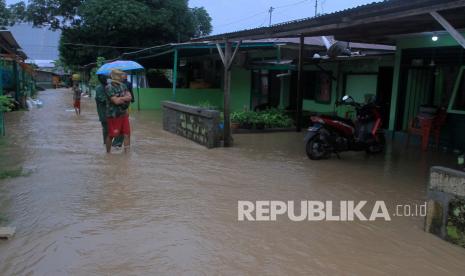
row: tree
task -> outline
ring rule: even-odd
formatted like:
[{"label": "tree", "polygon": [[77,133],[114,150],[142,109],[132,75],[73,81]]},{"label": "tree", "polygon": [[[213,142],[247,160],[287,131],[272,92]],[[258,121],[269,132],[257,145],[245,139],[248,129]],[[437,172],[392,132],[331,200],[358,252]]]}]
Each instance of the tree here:
[{"label": "tree", "polygon": [[79,65],[91,63],[100,55],[109,59],[117,57],[122,53],[137,49],[179,41],[186,41],[193,37],[206,35],[211,32],[211,19],[207,11],[203,8],[188,8],[188,0],[39,0],[30,0],[28,8],[28,19],[36,25],[44,25],[62,29],[62,35],[59,48],[61,57],[66,64]]},{"label": "tree", "polygon": [[91,87],[95,89],[100,83],[97,75],[97,71],[105,62],[105,58],[101,57],[98,57],[96,61],[96,67],[94,67],[91,71],[90,77],[90,81],[89,83]]},{"label": "tree", "polygon": [[205,8],[201,7],[200,8],[196,7],[192,8],[193,22],[193,26],[196,28],[194,33],[194,37],[200,37],[208,35],[212,32],[212,28],[211,21],[212,19],[208,13]]},{"label": "tree", "polygon": [[9,19],[10,15],[9,11],[6,6],[5,0],[0,0],[0,29],[2,29],[2,27],[9,25]]},{"label": "tree", "polygon": [[22,1],[11,5],[9,5],[9,11],[10,15],[9,20],[10,20],[10,24],[14,24],[16,22],[22,22],[27,20],[27,10],[25,2]]}]

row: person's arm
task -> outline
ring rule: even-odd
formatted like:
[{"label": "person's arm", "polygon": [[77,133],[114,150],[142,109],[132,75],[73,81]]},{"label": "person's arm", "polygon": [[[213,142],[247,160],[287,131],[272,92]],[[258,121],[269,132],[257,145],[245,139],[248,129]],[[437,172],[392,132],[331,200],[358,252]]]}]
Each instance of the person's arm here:
[{"label": "person's arm", "polygon": [[125,104],[127,101],[126,97],[122,97],[112,96],[110,99],[113,104],[118,105]]},{"label": "person's arm", "polygon": [[125,92],[125,97],[124,95],[123,99],[124,97],[126,102],[130,102],[131,101],[132,103],[133,97],[133,96],[130,90]]}]

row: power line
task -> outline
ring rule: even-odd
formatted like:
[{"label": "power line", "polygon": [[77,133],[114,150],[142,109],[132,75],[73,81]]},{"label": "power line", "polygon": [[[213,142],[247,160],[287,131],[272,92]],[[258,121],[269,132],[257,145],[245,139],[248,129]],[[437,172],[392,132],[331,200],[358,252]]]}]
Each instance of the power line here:
[{"label": "power line", "polygon": [[72,43],[71,43],[62,43],[65,45],[69,45],[83,47],[103,48],[123,49],[144,49],[146,48],[140,47],[120,46],[101,45],[86,44]]},{"label": "power line", "polygon": [[266,11],[253,14],[249,16],[232,21],[231,22],[215,26],[216,27],[222,27],[231,25],[245,21],[251,19],[255,18],[259,15],[270,13],[270,9],[272,8],[273,9],[272,13],[273,12],[278,9],[282,9],[290,7],[296,6],[309,1],[310,0],[302,0],[300,1],[288,4],[275,7],[272,7]]}]

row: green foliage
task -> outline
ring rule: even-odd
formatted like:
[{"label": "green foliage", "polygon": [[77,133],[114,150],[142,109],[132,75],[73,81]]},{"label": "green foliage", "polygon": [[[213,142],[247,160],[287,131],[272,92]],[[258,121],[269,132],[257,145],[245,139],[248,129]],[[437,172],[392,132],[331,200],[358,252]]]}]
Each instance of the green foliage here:
[{"label": "green foliage", "polygon": [[[48,0],[31,0],[28,5],[27,18],[36,25],[45,25],[62,29],[62,35],[59,48],[61,57],[65,63],[72,65],[84,65],[95,61],[98,56],[104,56],[108,58],[113,58],[131,50],[128,46],[134,49],[179,41],[186,41],[193,37],[207,35],[212,31],[210,16],[204,8],[188,8],[188,0]],[[116,47],[85,47],[78,45],[82,43],[96,45],[110,45]]]},{"label": "green foliage", "polygon": [[7,7],[5,1],[6,0],[0,0],[0,27],[9,25],[10,12]]},{"label": "green foliage", "polygon": [[457,198],[450,203],[449,220],[449,222],[453,224],[460,231],[465,233],[465,199],[459,199]]},{"label": "green foliage", "polygon": [[195,105],[197,106],[205,109],[214,110],[218,110],[218,107],[213,105],[214,104],[212,104],[207,100],[203,101],[202,101]]},{"label": "green foliage", "polygon": [[23,168],[18,168],[16,169],[0,171],[0,180],[10,178],[12,178],[24,176],[28,176],[31,174],[23,171]]},{"label": "green foliage", "polygon": [[0,95],[0,112],[9,112],[14,107],[13,100],[11,97],[7,96]]},{"label": "green foliage", "polygon": [[196,7],[191,9],[192,14],[193,16],[192,21],[193,19],[193,26],[197,26],[197,27],[194,32],[194,37],[200,37],[208,35],[212,32],[212,27],[211,23],[212,19],[208,13],[205,8],[201,7],[200,8]]},{"label": "green foliage", "polygon": [[16,3],[9,6],[10,18],[9,16],[10,24],[14,24],[16,22],[23,22],[27,20],[27,9],[26,5],[24,1],[23,1]]},{"label": "green foliage", "polygon": [[292,119],[287,116],[282,110],[276,109],[270,109],[258,112],[250,111],[233,112],[231,115],[231,121],[235,123],[239,123],[242,127],[247,128],[253,127],[277,128],[286,128],[291,127],[293,123]]},{"label": "green foliage", "polygon": [[86,1],[82,0],[29,0],[27,8],[27,17],[28,21],[32,22],[36,26],[50,26],[52,29],[56,29],[60,28],[64,25],[72,25],[76,24],[79,20],[79,11],[78,7]]},{"label": "green foliage", "polygon": [[14,23],[27,21],[27,10],[25,2],[23,1],[18,2],[7,6],[5,0],[0,0],[0,29],[6,29],[3,27],[14,25]]},{"label": "green foliage", "polygon": [[101,57],[98,57],[96,61],[96,67],[95,67],[91,70],[91,74],[89,83],[92,88],[93,88],[97,87],[100,83],[98,79],[97,72],[97,71],[105,62],[105,58]]}]

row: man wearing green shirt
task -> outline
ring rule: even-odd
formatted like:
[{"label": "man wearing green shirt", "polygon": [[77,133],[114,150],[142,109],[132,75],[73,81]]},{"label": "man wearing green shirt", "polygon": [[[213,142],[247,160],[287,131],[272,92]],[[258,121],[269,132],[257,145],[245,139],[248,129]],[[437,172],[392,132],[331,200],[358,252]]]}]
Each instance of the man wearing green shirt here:
[{"label": "man wearing green shirt", "polygon": [[[98,75],[98,79],[100,83],[96,88],[96,94],[95,98],[98,116],[101,123],[102,129],[103,139],[104,145],[106,142],[106,138],[108,135],[108,127],[106,115],[107,97],[105,90],[107,86],[107,76],[103,75]],[[112,146],[117,147],[121,147],[123,143],[124,137],[122,136],[118,136],[113,140]]]}]

